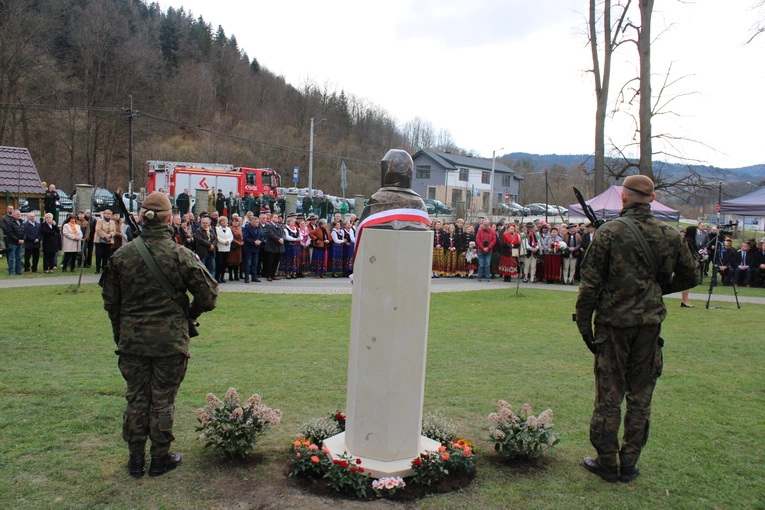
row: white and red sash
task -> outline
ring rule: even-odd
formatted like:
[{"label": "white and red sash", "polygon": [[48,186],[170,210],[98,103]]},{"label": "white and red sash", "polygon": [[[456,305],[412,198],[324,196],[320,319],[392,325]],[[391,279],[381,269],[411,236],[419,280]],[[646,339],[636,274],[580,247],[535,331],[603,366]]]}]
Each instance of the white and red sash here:
[{"label": "white and red sash", "polygon": [[356,243],[354,253],[354,261],[359,247],[363,230],[365,227],[378,225],[394,221],[404,221],[421,223],[429,227],[431,223],[427,212],[417,209],[401,208],[388,210],[373,214],[364,219],[359,225],[356,239]]}]

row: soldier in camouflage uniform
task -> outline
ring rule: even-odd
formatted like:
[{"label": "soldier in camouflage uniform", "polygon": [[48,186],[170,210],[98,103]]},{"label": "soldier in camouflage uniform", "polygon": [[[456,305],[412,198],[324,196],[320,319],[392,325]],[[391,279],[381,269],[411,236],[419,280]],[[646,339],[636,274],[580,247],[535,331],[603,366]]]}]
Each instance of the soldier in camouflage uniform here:
[{"label": "soldier in camouflage uniform", "polygon": [[[123,420],[123,437],[130,449],[129,472],[132,477],[141,477],[145,470],[145,446],[148,437],[152,440],[150,476],[158,476],[176,467],[182,460],[180,453],[170,453],[170,443],[175,439],[173,433],[174,399],[186,372],[190,341],[188,321],[216,307],[217,284],[193,252],[175,243],[172,230],[168,224],[171,218],[171,204],[165,194],[157,192],[150,195],[142,204],[140,212],[144,224],[141,238],[161,272],[180,295],[181,306],[165,292],[139,254],[134,242],[124,245],[111,258],[101,281],[103,302],[111,321],[119,359],[119,368],[127,383],[126,397],[128,404]],[[194,296],[193,301],[189,304],[187,289]]]},{"label": "soldier in camouflage uniform", "polygon": [[[692,288],[698,283],[698,265],[688,246],[674,229],[657,220],[651,212],[650,203],[655,197],[653,181],[646,176],[638,175],[625,178],[622,196],[624,206],[621,216],[632,220],[647,242],[655,257],[658,273],[654,274],[639,241],[627,225],[619,221],[610,221],[598,229],[581,265],[581,283],[576,308],[577,326],[585,341],[595,354],[595,377],[596,389],[595,406],[590,425],[590,439],[598,454],[597,458],[585,457],[582,466],[608,481],[630,481],[638,476],[637,461],[648,437],[652,394],[663,367],[661,324],[666,316],[662,295]],[[618,434],[621,417],[621,402],[627,400],[624,422],[624,437],[620,448]],[[617,470],[617,454],[621,469]],[[591,326],[594,313],[594,334]]]}]

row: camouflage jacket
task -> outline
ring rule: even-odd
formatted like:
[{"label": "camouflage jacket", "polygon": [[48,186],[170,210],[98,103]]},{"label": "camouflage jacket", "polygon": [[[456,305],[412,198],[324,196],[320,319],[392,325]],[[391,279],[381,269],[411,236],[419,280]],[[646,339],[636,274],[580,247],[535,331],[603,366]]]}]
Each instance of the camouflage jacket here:
[{"label": "camouflage jacket", "polygon": [[[117,353],[151,357],[161,357],[181,353],[190,354],[187,316],[158,283],[141,257],[133,243],[128,243],[114,253],[100,282],[105,309],[108,313],[118,347]],[[172,237],[172,229],[165,225],[145,225],[141,236],[160,270],[174,288],[183,293],[180,300],[184,304],[190,318],[196,318],[204,312],[215,308],[218,290],[217,284],[193,252],[175,243]],[[187,289],[193,296],[193,301],[189,304]]]},{"label": "camouflage jacket", "polygon": [[692,288],[699,282],[698,265],[688,246],[674,229],[656,219],[651,212],[649,204],[626,204],[620,215],[632,219],[654,253],[658,267],[658,275],[654,275],[638,241],[628,227],[619,221],[610,221],[599,228],[583,259],[580,270],[581,282],[576,307],[577,325],[581,334],[591,333],[593,312],[596,321],[616,327],[627,327],[661,323],[667,314],[661,295]]}]

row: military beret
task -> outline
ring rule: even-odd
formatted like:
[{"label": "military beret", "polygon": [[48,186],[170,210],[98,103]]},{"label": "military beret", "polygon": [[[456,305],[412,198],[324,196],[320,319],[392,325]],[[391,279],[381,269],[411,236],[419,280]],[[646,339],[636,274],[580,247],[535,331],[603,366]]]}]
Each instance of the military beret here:
[{"label": "military beret", "polygon": [[642,175],[632,175],[625,178],[623,185],[626,188],[646,196],[651,196],[654,192],[654,183],[648,176]]},{"label": "military beret", "polygon": [[164,193],[158,192],[153,192],[141,203],[141,208],[153,211],[157,213],[162,212],[170,212],[172,209],[169,199]]},{"label": "military beret", "polygon": [[535,225],[531,222],[527,222],[529,223],[526,223],[526,227],[532,227]]}]

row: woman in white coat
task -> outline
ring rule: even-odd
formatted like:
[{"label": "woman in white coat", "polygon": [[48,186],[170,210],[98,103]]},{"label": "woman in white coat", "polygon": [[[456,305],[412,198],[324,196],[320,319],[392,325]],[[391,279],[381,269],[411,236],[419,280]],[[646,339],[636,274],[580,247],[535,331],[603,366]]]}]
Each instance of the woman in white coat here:
[{"label": "woman in white coat", "polygon": [[231,229],[228,225],[227,217],[223,216],[219,218],[216,228],[216,246],[217,250],[216,261],[216,280],[220,283],[225,283],[225,275],[228,264],[227,260],[234,237]]},{"label": "woman in white coat", "polygon": [[81,228],[76,222],[76,216],[73,214],[69,214],[62,228],[62,250],[64,253],[62,264],[62,272],[66,272],[68,266],[73,273],[77,254],[81,251],[82,232]]}]

